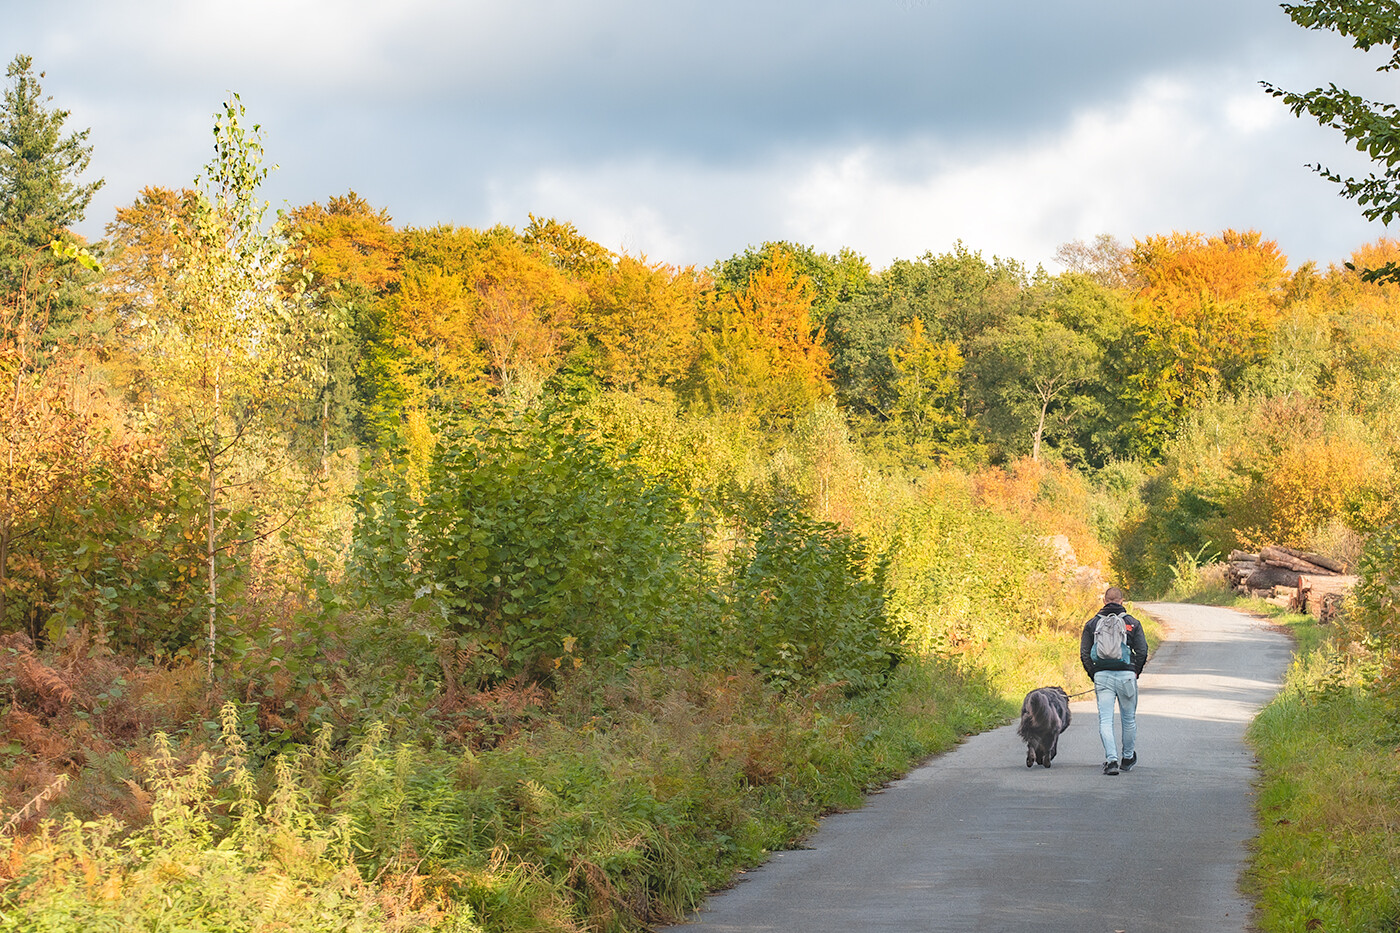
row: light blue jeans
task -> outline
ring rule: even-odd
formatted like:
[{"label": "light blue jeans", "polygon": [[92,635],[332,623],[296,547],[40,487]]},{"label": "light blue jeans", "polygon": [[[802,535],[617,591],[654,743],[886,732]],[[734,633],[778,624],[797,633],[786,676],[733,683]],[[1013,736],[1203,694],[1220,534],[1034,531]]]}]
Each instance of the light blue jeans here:
[{"label": "light blue jeans", "polygon": [[[1100,737],[1105,753],[1105,760],[1125,760],[1135,757],[1136,711],[1138,697],[1137,678],[1133,670],[1123,671],[1098,671],[1093,677],[1098,708]],[[1114,733],[1113,717],[1115,698],[1118,704],[1121,719],[1122,755],[1118,754]]]}]

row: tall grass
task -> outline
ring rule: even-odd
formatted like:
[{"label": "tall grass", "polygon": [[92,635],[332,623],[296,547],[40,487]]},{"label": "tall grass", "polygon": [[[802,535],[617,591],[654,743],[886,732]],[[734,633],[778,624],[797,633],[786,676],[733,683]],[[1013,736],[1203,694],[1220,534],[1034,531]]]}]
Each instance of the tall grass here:
[{"label": "tall grass", "polygon": [[157,737],[141,790],[149,802],[149,822],[123,826],[114,819],[47,821],[24,839],[0,841],[0,930],[194,929],[199,930],[636,930],[681,916],[735,873],[804,838],[821,814],[860,806],[863,795],[968,734],[1008,719],[1016,705],[989,680],[932,657],[904,663],[883,689],[851,698],[837,688],[806,696],[777,692],[758,676],[641,667],[600,687],[580,677],[559,687],[551,720],[513,742],[474,752],[398,742],[380,725],[349,749],[333,750],[328,728],[312,746],[258,763],[242,737],[237,706],[225,706],[218,749],[184,756],[165,736]]},{"label": "tall grass", "polygon": [[1258,804],[1261,827],[1248,880],[1258,900],[1258,923],[1264,932],[1316,930],[1367,933],[1400,929],[1400,726],[1392,708],[1374,694],[1379,660],[1362,649],[1340,643],[1306,617],[1290,617],[1301,646],[1282,692],[1255,720],[1248,735],[1258,754],[1262,775]]}]

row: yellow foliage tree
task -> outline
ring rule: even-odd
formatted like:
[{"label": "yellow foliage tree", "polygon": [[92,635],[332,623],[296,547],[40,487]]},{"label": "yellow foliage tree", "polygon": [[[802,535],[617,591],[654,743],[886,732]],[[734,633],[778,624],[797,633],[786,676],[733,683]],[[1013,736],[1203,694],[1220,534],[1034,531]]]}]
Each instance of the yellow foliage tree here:
[{"label": "yellow foliage tree", "polygon": [[1324,306],[1331,323],[1334,342],[1341,352],[1344,367],[1353,379],[1362,380],[1385,376],[1400,359],[1400,285],[1393,283],[1378,284],[1365,281],[1362,276],[1363,270],[1382,267],[1389,263],[1400,261],[1400,241],[1384,238],[1354,251],[1349,268],[1330,267],[1326,279]]},{"label": "yellow foliage tree", "polygon": [[700,336],[700,349],[691,380],[693,396],[712,409],[754,414],[762,420],[787,419],[832,393],[829,377],[830,358],[822,342],[822,330],[813,324],[811,311],[815,292],[808,276],[798,274],[786,251],[776,251],[770,261],[751,273],[745,289],[718,294],[708,314],[708,321]]},{"label": "yellow foliage tree", "polygon": [[681,378],[693,357],[697,317],[705,282],[693,267],[680,268],[659,263],[649,263],[645,257],[622,256],[593,281],[582,323],[598,352],[597,374],[605,383],[628,390],[641,384],[664,385]]},{"label": "yellow foliage tree", "polygon": [[973,446],[972,424],[963,411],[960,377],[965,361],[955,342],[930,340],[921,317],[916,316],[901,328],[902,341],[889,351],[895,377],[895,399],[889,417],[891,425],[907,444],[912,455],[923,459],[945,461],[957,459]]}]

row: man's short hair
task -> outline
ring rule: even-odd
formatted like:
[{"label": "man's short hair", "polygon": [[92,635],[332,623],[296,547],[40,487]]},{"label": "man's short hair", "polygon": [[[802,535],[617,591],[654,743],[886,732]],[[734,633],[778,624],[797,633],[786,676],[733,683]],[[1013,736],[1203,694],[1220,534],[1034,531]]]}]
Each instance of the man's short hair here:
[{"label": "man's short hair", "polygon": [[1123,591],[1119,588],[1115,586],[1107,588],[1104,598],[1106,603],[1121,603],[1124,597]]}]

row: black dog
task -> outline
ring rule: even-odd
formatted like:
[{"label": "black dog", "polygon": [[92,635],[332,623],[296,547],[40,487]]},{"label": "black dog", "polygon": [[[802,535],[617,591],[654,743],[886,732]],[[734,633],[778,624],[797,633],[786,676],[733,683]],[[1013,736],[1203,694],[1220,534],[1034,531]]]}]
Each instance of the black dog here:
[{"label": "black dog", "polygon": [[1026,764],[1028,768],[1036,764],[1049,768],[1057,752],[1059,735],[1069,726],[1071,719],[1067,693],[1062,687],[1040,687],[1028,693],[1024,700],[1017,733],[1028,745]]}]

